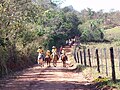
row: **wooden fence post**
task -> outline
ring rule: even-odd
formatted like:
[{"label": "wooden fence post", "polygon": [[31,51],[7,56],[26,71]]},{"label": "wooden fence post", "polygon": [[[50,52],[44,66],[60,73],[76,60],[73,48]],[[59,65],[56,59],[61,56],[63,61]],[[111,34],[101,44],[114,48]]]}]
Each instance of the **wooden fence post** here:
[{"label": "wooden fence post", "polygon": [[[93,64],[93,49],[91,47],[91,63]],[[93,66],[94,65],[92,65],[92,66]]]},{"label": "wooden fence post", "polygon": [[74,46],[74,52],[73,53],[75,61],[77,62],[76,53],[77,46]]},{"label": "wooden fence post", "polygon": [[82,55],[82,51],[80,51],[80,54],[81,64],[83,64]]},{"label": "wooden fence post", "polygon": [[91,59],[92,65],[93,67],[94,65],[94,56],[93,52],[94,54],[94,49],[92,47],[91,52],[91,57],[92,61]]},{"label": "wooden fence post", "polygon": [[86,61],[86,52],[85,48],[83,48],[84,58],[84,65],[87,66]]},{"label": "wooden fence post", "polygon": [[102,48],[101,51],[101,60],[102,72],[103,74],[103,63],[102,56],[103,58],[102,52]]},{"label": "wooden fence post", "polygon": [[77,63],[79,63],[79,55],[77,50]]},{"label": "wooden fence post", "polygon": [[120,70],[120,49],[118,47],[118,54],[119,66],[119,72]]},{"label": "wooden fence post", "polygon": [[106,52],[106,48],[104,48],[105,59],[106,67],[106,76],[108,76],[108,72],[107,63],[107,59]]},{"label": "wooden fence post", "polygon": [[96,53],[97,61],[97,70],[100,74],[100,65],[99,60],[98,49],[96,49]]},{"label": "wooden fence post", "polygon": [[112,69],[112,79],[114,82],[115,84],[116,80],[115,69],[114,60],[114,56],[113,47],[111,47],[110,50],[111,63]]},{"label": "wooden fence post", "polygon": [[89,62],[90,68],[91,66],[91,60],[90,49],[88,49],[88,52]]}]

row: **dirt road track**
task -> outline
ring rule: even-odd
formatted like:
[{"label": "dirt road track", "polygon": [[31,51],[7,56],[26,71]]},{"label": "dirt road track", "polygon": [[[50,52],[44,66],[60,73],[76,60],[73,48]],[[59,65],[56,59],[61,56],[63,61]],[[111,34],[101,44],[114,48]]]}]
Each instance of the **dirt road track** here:
[{"label": "dirt road track", "polygon": [[90,82],[86,80],[82,74],[82,72],[78,73],[72,72],[66,68],[63,68],[62,65],[57,67],[46,67],[42,68],[36,65],[36,66],[33,67],[25,70],[21,72],[18,72],[16,75],[12,76],[8,77],[10,78],[6,78],[2,80],[0,80],[0,90],[97,90],[94,86],[89,83]]},{"label": "dirt road track", "polygon": [[58,66],[56,67],[52,67],[54,66],[48,67],[46,66],[41,68],[39,65],[36,65],[32,67],[16,73],[15,75],[11,76],[5,78],[0,80],[0,90],[99,90],[95,88],[95,85],[90,84],[90,81],[86,80],[83,75],[82,72],[78,73],[76,73],[71,70],[73,68],[71,67],[64,67],[63,69],[62,64],[59,60]]}]

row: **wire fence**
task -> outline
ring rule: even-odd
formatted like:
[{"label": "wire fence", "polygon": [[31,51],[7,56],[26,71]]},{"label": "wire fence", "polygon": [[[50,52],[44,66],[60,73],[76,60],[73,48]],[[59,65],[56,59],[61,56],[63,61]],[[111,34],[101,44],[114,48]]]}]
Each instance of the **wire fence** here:
[{"label": "wire fence", "polygon": [[110,76],[114,82],[116,82],[116,78],[119,79],[120,79],[120,48],[115,48],[112,47],[108,48],[84,48],[78,49],[74,52],[77,54],[74,54],[75,59],[76,57],[76,62],[87,67],[96,68],[96,69],[98,72],[99,73],[105,74],[106,76]]}]

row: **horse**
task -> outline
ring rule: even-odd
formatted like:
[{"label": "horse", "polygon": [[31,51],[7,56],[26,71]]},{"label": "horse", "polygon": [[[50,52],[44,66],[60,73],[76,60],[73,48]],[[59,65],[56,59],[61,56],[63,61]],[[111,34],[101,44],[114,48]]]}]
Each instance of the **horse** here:
[{"label": "horse", "polygon": [[50,63],[52,59],[51,54],[49,50],[47,50],[45,58],[46,63],[47,61],[47,66],[51,67],[50,66]]},{"label": "horse", "polygon": [[46,57],[45,55],[45,60],[47,64],[47,66],[51,67],[49,66],[52,66],[50,64],[52,59],[51,56],[47,55]]},{"label": "horse", "polygon": [[66,62],[68,59],[68,58],[65,54],[61,54],[61,58],[63,65],[63,67],[66,67]]},{"label": "horse", "polygon": [[60,56],[61,61],[62,59],[63,67],[66,67],[66,62],[68,59],[67,55],[65,54],[65,50],[62,50],[62,54]]},{"label": "horse", "polygon": [[44,58],[43,49],[41,47],[37,50],[38,54],[38,61],[37,59],[38,64],[42,67],[44,66]]},{"label": "horse", "polygon": [[59,55],[57,53],[53,53],[51,54],[53,62],[53,66],[56,67],[57,66],[57,62],[59,59]]},{"label": "horse", "polygon": [[39,63],[42,68],[44,65],[44,58],[43,54],[39,54],[38,59],[38,65]]}]

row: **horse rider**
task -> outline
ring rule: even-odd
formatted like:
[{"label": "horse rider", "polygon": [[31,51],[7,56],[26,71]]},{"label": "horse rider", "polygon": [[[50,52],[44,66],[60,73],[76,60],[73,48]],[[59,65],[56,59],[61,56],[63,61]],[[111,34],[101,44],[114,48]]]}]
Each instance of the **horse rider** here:
[{"label": "horse rider", "polygon": [[42,47],[40,46],[38,50],[37,49],[38,55],[38,61],[37,59],[38,65],[39,63],[41,67],[44,66],[44,55]]},{"label": "horse rider", "polygon": [[52,48],[52,52],[51,56],[52,54],[53,66],[56,67],[57,66],[57,62],[59,58],[58,56],[57,49],[54,45]]},{"label": "horse rider", "polygon": [[68,61],[68,57],[67,56],[64,49],[62,50],[62,54],[61,54],[59,59],[62,60],[63,64],[63,67],[66,67],[66,61]]}]

